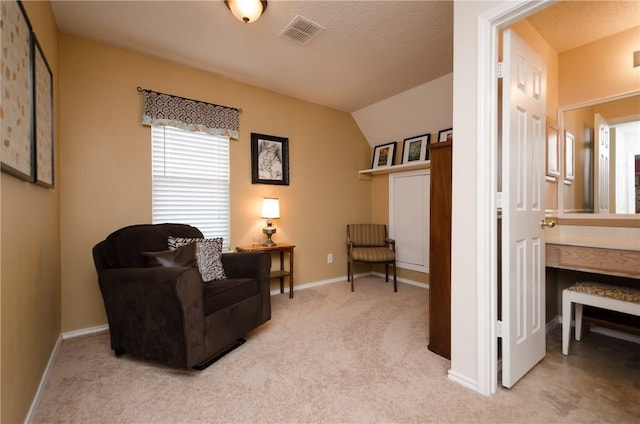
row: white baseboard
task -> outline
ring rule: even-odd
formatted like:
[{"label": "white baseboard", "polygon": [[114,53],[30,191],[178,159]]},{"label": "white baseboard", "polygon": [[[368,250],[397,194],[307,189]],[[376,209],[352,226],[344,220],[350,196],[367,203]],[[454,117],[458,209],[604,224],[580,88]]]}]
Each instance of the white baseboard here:
[{"label": "white baseboard", "polygon": [[[336,283],[341,282],[345,282],[347,278],[347,275],[330,279],[317,281],[303,284],[299,285],[295,285],[294,291],[296,291]],[[401,278],[396,279],[398,282],[416,286],[427,289],[429,288],[428,284],[422,283],[407,279]],[[353,278],[358,278],[373,275],[383,278],[385,277],[385,274],[374,272],[367,272],[365,273],[355,274]],[[270,291],[270,295],[277,295],[281,294],[279,289],[275,289]],[[285,283],[284,293],[289,293],[289,288]]]},{"label": "white baseboard", "polygon": [[474,391],[483,394],[479,390],[477,382],[455,372],[450,369],[448,372],[448,379],[454,382]]},{"label": "white baseboard", "polygon": [[[429,288],[429,285],[425,283],[418,282],[404,278],[397,278],[397,281],[400,282],[407,284],[416,286],[427,289]],[[377,272],[371,272],[370,275],[375,275],[382,278],[385,278],[385,274]]]},{"label": "white baseboard", "polygon": [[61,336],[63,340],[69,339],[105,331],[109,329],[108,324],[101,325],[82,329],[81,329],[63,333]]},{"label": "white baseboard", "polygon": [[595,326],[591,326],[591,330],[592,332],[619,339],[635,343],[640,345],[640,337],[636,335],[628,333],[613,329],[603,327]]},{"label": "white baseboard", "polygon": [[550,321],[546,324],[546,334],[547,334],[552,331],[556,328],[560,326],[561,326],[562,321],[560,315],[557,315]]},{"label": "white baseboard", "polygon": [[52,351],[49,359],[44,371],[40,382],[35,395],[28,412],[24,423],[31,423],[35,412],[40,402],[41,396],[42,394],[52,368],[59,349],[60,345],[62,341],[62,335],[60,335],[57,340]]},{"label": "white baseboard", "polygon": [[[295,285],[294,291],[302,290],[314,287],[331,284],[339,282],[343,282],[346,281],[346,276],[336,278],[307,283],[299,285]],[[279,289],[271,290],[270,293],[272,295],[277,295],[281,294]],[[289,293],[289,289],[287,284],[285,284],[285,288],[284,293]],[[369,275],[367,274],[361,274],[358,276]]]},{"label": "white baseboard", "polygon": [[[598,326],[591,326],[589,331],[596,333],[615,338],[635,343],[640,345],[640,336],[633,334],[609,328]],[[561,325],[562,320],[562,316],[558,315],[555,319],[558,323],[557,325]],[[575,328],[575,320],[571,320],[571,326]],[[584,323],[583,326],[584,329]]]}]

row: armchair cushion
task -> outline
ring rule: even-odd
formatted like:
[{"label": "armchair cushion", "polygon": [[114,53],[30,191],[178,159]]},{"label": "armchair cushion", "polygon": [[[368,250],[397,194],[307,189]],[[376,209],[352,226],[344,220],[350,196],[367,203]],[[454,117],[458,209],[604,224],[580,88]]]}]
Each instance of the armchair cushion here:
[{"label": "armchair cushion", "polygon": [[390,249],[385,247],[360,247],[351,251],[351,256],[353,261],[370,262],[374,263],[377,262],[386,262],[393,261],[395,256],[394,252]]},{"label": "armchair cushion", "polygon": [[222,248],[223,238],[206,239],[202,238],[189,238],[168,236],[168,242],[169,249],[176,249],[188,244],[195,244],[195,256],[197,261],[197,265],[201,274],[203,281],[207,282],[212,281],[227,279],[222,262]]},{"label": "armchair cushion", "polygon": [[190,243],[173,250],[167,250],[155,252],[142,252],[142,255],[148,257],[148,266],[155,267],[159,266],[170,267],[186,267],[197,268],[198,266],[196,258],[196,246],[194,243]]}]

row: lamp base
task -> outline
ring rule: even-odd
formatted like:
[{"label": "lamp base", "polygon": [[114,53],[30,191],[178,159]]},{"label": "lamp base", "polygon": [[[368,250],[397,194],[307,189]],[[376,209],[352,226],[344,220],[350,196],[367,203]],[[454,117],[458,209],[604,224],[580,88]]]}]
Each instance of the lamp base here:
[{"label": "lamp base", "polygon": [[272,224],[268,223],[267,227],[263,228],[263,233],[267,236],[267,240],[261,245],[265,246],[276,246],[276,243],[272,241],[272,236],[275,232],[276,234],[276,229]]}]

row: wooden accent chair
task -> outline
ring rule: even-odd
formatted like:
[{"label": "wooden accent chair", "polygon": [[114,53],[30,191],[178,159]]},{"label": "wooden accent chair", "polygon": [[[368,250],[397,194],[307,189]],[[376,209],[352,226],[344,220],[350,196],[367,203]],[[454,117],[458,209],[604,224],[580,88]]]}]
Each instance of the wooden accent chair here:
[{"label": "wooden accent chair", "polygon": [[395,240],[388,237],[387,226],[382,224],[349,224],[347,228],[348,270],[348,279],[351,283],[351,291],[354,291],[354,277],[353,275],[355,262],[377,263],[384,263],[386,281],[389,282],[389,265],[393,265],[394,288],[394,292],[397,292],[396,262],[395,247]]}]

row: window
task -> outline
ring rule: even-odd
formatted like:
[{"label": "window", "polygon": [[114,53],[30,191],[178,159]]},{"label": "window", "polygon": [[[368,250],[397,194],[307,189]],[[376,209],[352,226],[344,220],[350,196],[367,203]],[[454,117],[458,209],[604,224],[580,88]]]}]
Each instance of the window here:
[{"label": "window", "polygon": [[223,237],[223,251],[229,250],[230,227],[229,186],[229,140],[225,137],[185,131],[176,128],[163,126],[153,126],[152,132],[152,223],[181,223],[193,225],[202,231],[206,238]]}]

